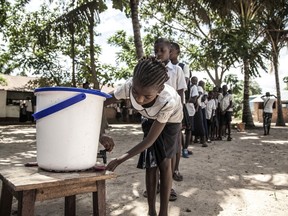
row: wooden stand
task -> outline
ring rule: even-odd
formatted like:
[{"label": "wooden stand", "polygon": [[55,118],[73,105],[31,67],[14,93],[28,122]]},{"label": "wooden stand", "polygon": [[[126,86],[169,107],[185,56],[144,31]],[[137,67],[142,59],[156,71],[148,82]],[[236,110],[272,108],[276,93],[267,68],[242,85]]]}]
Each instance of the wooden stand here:
[{"label": "wooden stand", "polygon": [[106,216],[106,192],[105,179],[117,178],[113,172],[105,173],[105,171],[99,172],[89,171],[66,173],[59,173],[47,172],[34,167],[13,167],[1,171],[0,178],[3,181],[0,204],[0,216],[10,216],[11,214],[12,199],[14,195],[18,200],[18,215],[25,216],[30,216],[34,215],[35,201],[42,201],[56,198],[65,197],[65,216],[74,216],[76,209],[76,195],[78,194],[92,192],[93,194],[93,213],[97,216]]}]

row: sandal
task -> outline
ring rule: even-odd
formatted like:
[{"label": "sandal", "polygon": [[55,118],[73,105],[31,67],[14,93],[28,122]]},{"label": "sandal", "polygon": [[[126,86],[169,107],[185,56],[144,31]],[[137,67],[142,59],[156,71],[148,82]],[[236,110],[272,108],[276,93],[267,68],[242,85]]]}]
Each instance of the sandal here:
[{"label": "sandal", "polygon": [[176,191],[172,188],[170,194],[169,201],[173,201],[177,200],[177,195]]},{"label": "sandal", "polygon": [[183,181],[183,177],[180,173],[179,171],[175,171],[173,174],[173,178],[174,180],[179,182],[182,181]]}]

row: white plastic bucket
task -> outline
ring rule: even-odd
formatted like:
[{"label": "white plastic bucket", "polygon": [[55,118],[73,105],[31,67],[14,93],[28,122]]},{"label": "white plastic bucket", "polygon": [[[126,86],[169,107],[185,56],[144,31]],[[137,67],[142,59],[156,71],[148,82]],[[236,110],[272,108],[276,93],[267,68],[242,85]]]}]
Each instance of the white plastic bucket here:
[{"label": "white plastic bucket", "polygon": [[58,87],[48,87],[46,88],[39,88],[35,90],[36,100],[36,111],[33,115],[36,121],[37,160],[38,166],[44,169],[54,171],[72,171],[89,169],[96,164],[99,139],[103,107],[104,100],[111,96],[100,91],[76,88]]}]

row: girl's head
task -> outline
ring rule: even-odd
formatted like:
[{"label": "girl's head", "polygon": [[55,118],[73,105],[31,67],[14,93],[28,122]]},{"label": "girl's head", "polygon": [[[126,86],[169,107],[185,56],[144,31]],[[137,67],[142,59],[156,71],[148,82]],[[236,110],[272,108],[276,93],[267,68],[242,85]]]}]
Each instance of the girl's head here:
[{"label": "girl's head", "polygon": [[176,42],[171,42],[171,45],[170,58],[173,63],[173,60],[177,60],[180,53],[180,48],[179,44],[175,43]]},{"label": "girl's head", "polygon": [[169,40],[164,38],[160,38],[156,40],[154,44],[154,51],[156,58],[162,61],[166,64],[167,64],[170,58],[170,56],[171,44]]},{"label": "girl's head", "polygon": [[160,61],[151,55],[150,57],[145,57],[141,58],[137,64],[134,69],[133,76],[132,93],[134,97],[138,104],[143,105],[148,104],[154,100],[157,96],[164,88],[165,82],[169,79],[165,65]]}]

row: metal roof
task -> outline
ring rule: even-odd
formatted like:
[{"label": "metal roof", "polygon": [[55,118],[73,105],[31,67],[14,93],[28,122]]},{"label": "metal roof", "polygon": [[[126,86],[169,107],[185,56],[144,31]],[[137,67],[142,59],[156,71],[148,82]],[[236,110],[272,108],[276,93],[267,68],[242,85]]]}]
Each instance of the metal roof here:
[{"label": "metal roof", "polygon": [[32,81],[38,78],[34,77],[16,76],[1,74],[0,73],[0,77],[4,78],[5,82],[4,83],[0,82],[0,90],[18,91],[30,91],[28,92],[34,91],[34,89],[28,85],[29,81]]}]

